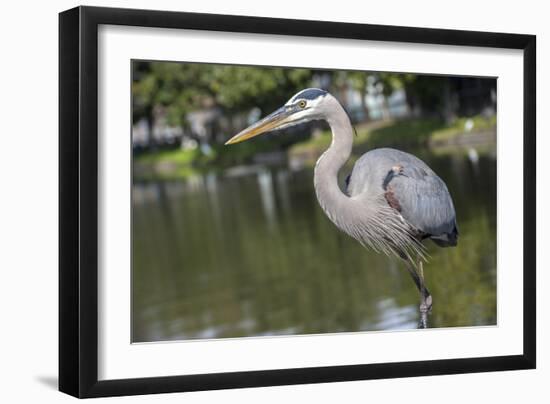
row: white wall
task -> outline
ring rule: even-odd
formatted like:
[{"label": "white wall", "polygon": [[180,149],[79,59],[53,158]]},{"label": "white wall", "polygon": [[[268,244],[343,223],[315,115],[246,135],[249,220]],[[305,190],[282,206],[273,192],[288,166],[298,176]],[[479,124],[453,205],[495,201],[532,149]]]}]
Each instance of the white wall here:
[{"label": "white wall", "polygon": [[[56,391],[57,355],[57,12],[79,4],[73,1],[64,0],[53,3],[33,1],[7,2],[2,4],[0,83],[0,173],[2,187],[0,193],[0,299],[1,309],[0,366],[1,376],[0,401],[9,403],[26,402],[54,403],[69,402],[70,398]],[[541,134],[550,132],[546,111],[550,109],[549,82],[550,62],[550,31],[543,1],[526,0],[512,3],[463,0],[445,4],[440,1],[401,1],[369,3],[355,0],[332,2],[297,0],[258,1],[246,0],[188,2],[161,0],[154,1],[88,1],[87,5],[160,9],[400,25],[530,33],[538,35],[538,171],[538,216],[539,230],[548,224],[548,213],[542,208],[549,203],[548,178],[545,174],[545,151],[550,149],[550,138]],[[543,402],[549,399],[550,361],[550,323],[547,309],[550,305],[549,258],[541,253],[539,257],[538,287],[538,370],[326,384],[120,398],[109,401],[134,403],[167,402],[209,403],[220,402],[330,402],[355,400],[365,402],[449,403],[510,401]],[[550,242],[547,232],[539,231],[539,252]]]}]

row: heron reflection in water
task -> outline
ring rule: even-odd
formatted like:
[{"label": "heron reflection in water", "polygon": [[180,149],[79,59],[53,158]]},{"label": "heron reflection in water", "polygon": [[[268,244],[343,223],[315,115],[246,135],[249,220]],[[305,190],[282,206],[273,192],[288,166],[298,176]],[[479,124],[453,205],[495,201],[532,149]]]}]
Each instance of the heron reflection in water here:
[{"label": "heron reflection in water", "polygon": [[282,107],[231,138],[225,144],[235,144],[273,130],[282,129],[313,120],[325,120],[332,130],[332,143],[316,162],[314,173],[314,186],[319,203],[326,215],[338,228],[364,245],[378,252],[396,256],[403,260],[420,293],[420,328],[426,328],[428,315],[432,307],[433,299],[424,282],[423,263],[426,259],[426,247],[422,242],[428,238],[441,247],[457,246],[458,234],[454,205],[446,185],[426,163],[411,154],[389,148],[380,148],[369,151],[359,158],[347,178],[345,192],[338,186],[338,172],[351,155],[353,140],[353,128],[346,112],[334,96],[322,89],[310,88],[298,92]]}]

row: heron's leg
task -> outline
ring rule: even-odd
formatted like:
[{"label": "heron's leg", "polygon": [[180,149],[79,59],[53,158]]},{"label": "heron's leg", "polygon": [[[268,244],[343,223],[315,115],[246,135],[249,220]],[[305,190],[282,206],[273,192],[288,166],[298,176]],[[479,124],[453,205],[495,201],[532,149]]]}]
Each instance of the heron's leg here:
[{"label": "heron's leg", "polygon": [[426,287],[424,282],[422,261],[420,259],[418,262],[418,266],[415,266],[413,261],[410,259],[406,259],[407,264],[406,266],[416,286],[419,291],[421,296],[421,300],[419,308],[420,314],[420,319],[419,328],[427,328],[428,322],[427,317],[432,305],[432,298],[430,293]]},{"label": "heron's leg", "polygon": [[[423,269],[417,270],[415,266],[410,260],[406,260],[406,267],[422,297],[431,302],[431,297],[430,293],[426,287],[424,283],[423,274]],[[430,299],[427,298],[430,297]]]},{"label": "heron's leg", "polygon": [[418,261],[418,270],[420,281],[420,286],[419,290],[421,294],[421,303],[420,308],[421,312],[424,311],[428,312],[432,306],[432,297],[425,285],[423,270],[423,263],[420,258]]}]

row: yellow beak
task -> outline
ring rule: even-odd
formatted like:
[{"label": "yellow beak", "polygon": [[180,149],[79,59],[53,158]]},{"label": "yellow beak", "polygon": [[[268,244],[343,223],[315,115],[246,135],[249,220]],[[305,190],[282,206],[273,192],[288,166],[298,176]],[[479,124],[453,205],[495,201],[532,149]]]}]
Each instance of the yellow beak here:
[{"label": "yellow beak", "polygon": [[284,106],[266,117],[245,129],[227,141],[225,145],[235,144],[252,138],[275,129],[287,122],[287,119],[290,113]]}]

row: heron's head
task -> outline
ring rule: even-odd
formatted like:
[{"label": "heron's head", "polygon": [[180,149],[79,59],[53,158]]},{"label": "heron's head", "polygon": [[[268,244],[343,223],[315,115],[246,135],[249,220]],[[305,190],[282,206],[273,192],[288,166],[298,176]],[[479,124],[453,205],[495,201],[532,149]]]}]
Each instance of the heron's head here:
[{"label": "heron's head", "polygon": [[329,93],[323,90],[315,88],[309,88],[299,92],[289,99],[286,104],[271,114],[250,126],[228,140],[225,144],[227,145],[241,142],[264,133],[285,128],[313,120],[322,118],[325,105],[325,101],[332,97]]}]

